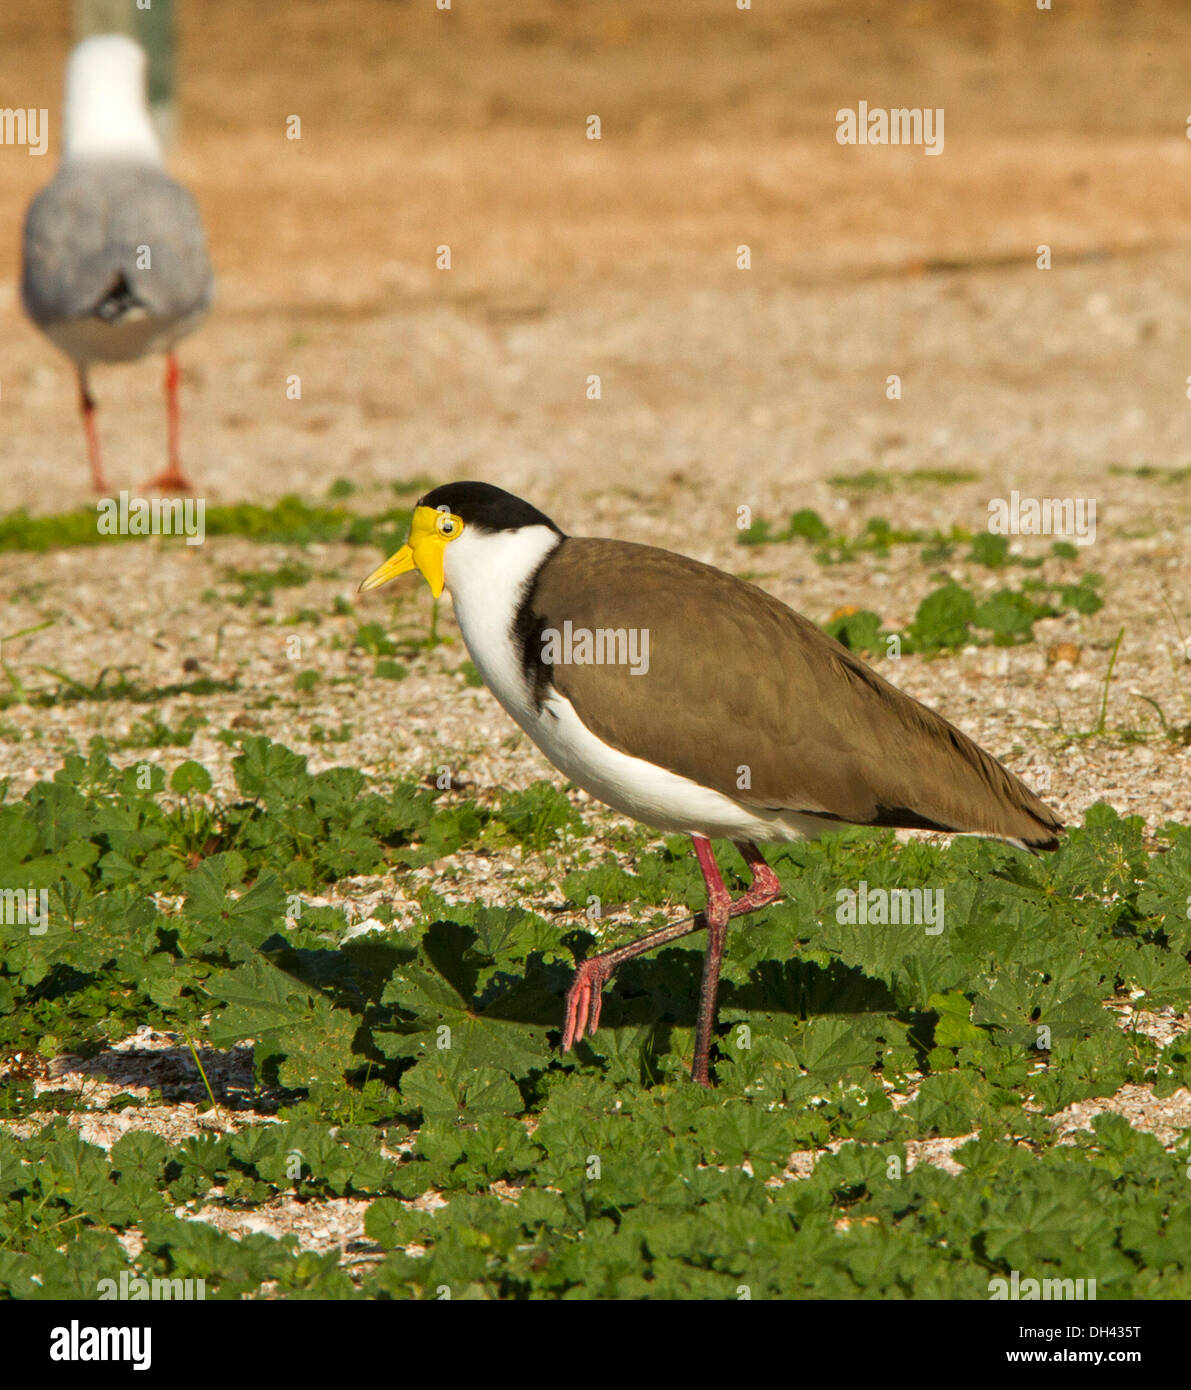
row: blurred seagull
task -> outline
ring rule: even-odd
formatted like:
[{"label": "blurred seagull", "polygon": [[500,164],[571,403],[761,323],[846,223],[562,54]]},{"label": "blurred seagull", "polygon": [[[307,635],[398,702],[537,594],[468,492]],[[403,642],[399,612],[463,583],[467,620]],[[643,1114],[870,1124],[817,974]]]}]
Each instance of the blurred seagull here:
[{"label": "blurred seagull", "polygon": [[210,305],[214,283],[198,208],[189,192],[168,177],[145,101],[146,54],[134,40],[121,35],[99,35],[80,42],[72,52],[67,66],[61,163],[53,179],[33,200],[26,218],[23,245],[22,301],[30,318],[75,363],[94,488],[106,491],[88,372],[93,363],[133,361],[152,353],[166,353],[169,466],[146,486],[169,490],[189,490],[179,457],[179,370],[173,348],[197,326]]}]

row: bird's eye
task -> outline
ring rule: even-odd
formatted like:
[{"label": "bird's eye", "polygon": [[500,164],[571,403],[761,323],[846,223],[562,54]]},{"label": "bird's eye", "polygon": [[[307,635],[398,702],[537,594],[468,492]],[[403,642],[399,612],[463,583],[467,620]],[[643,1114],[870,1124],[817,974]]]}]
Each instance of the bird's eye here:
[{"label": "bird's eye", "polygon": [[452,515],[447,513],[440,513],[436,524],[438,533],[445,538],[451,538],[458,534],[462,524]]}]

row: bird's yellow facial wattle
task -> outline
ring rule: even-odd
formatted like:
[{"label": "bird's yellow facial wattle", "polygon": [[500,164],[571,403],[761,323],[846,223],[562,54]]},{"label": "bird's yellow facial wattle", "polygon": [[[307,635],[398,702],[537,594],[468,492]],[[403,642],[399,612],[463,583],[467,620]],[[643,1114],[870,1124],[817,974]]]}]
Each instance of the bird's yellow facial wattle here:
[{"label": "bird's yellow facial wattle", "polygon": [[410,530],[408,543],[371,573],[358,588],[360,592],[371,591],[416,568],[423,575],[436,599],[441,595],[444,585],[444,554],[446,545],[462,533],[465,524],[458,516],[444,509],[420,506],[415,509]]}]

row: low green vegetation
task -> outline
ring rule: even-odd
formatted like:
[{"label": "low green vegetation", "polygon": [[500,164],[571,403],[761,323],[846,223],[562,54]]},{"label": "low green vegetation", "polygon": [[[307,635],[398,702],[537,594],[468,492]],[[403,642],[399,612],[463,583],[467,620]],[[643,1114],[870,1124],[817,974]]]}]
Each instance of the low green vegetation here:
[{"label": "low green vegetation", "polygon": [[[392,552],[405,540],[411,515],[409,507],[393,507],[375,514],[358,514],[341,505],[310,504],[294,494],[269,504],[246,503],[207,507],[203,516],[206,536],[237,536],[260,542],[298,544],[339,541],[357,545],[374,545]],[[31,516],[20,510],[0,518],[0,551],[44,551],[83,546],[144,542],[144,536],[99,533],[95,507],[55,515]],[[181,538],[170,544],[185,544]]]},{"label": "low green vegetation", "polygon": [[[800,540],[813,545],[815,562],[825,565],[844,563],[865,555],[887,559],[895,546],[923,545],[922,561],[934,564],[956,559],[992,568],[1013,565],[1037,569],[1045,563],[1045,556],[1012,555],[1007,536],[970,530],[957,524],[946,530],[896,527],[884,517],[870,517],[856,535],[832,530],[815,510],[806,507],[792,513],[782,528],[765,518],[756,519],[736,536],[740,545],[758,547]],[[1049,553],[1061,559],[1075,559],[1079,549],[1068,541],[1053,541]],[[969,545],[967,553],[957,554],[958,546]]]},{"label": "low green vegetation", "polygon": [[[1017,645],[1034,640],[1033,623],[1070,612],[1092,614],[1103,606],[1101,575],[1091,571],[1067,582],[1026,576],[1019,584],[980,594],[950,578],[923,598],[906,632],[887,630],[878,614],[870,610],[843,613],[825,624],[827,632],[848,647],[871,656],[914,653],[933,654],[969,645]],[[777,529],[768,520],[758,519],[737,537],[740,544],[756,547],[801,540],[813,546],[816,562],[836,565],[866,555],[887,559],[894,546],[922,545],[920,559],[929,566],[957,562],[992,570],[1039,570],[1049,557],[1012,554],[1007,536],[952,527],[949,531],[894,528],[885,518],[870,518],[856,536],[831,531],[817,511],[804,508],[792,513],[784,527]],[[1070,562],[1079,556],[1078,547],[1066,541],[1054,541],[1048,550],[1051,558]]]},{"label": "low green vegetation", "polygon": [[1098,576],[1091,575],[1074,584],[1049,584],[1028,578],[1019,589],[1004,588],[981,597],[956,582],[948,582],[929,593],[918,606],[915,616],[904,634],[886,631],[878,614],[867,609],[834,618],[824,626],[826,631],[851,649],[871,655],[888,655],[892,649],[902,654],[932,654],[969,645],[1014,646],[1034,640],[1033,623],[1072,611],[1089,615],[1103,607]]},{"label": "low green vegetation", "polygon": [[[228,581],[240,585],[238,591],[226,596],[236,606],[243,607],[251,605],[272,607],[274,591],[280,588],[292,588],[306,586],[315,575],[311,567],[301,562],[286,562],[270,570],[262,569],[256,570],[240,569],[229,570],[225,577]],[[212,594],[212,600],[222,602],[225,596]]]},{"label": "low green vegetation", "polygon": [[[1188,1134],[1167,1145],[1107,1112],[1065,1142],[1052,1117],[1075,1102],[1107,1102],[1128,1084],[1164,1097],[1191,1083],[1191,1033],[1160,1047],[1142,1027],[1146,1011],[1185,1006],[1191,987],[1191,829],[1173,824],[1148,845],[1139,822],[1095,805],[1056,854],[1036,858],[990,842],[959,839],[944,848],[859,830],[769,852],[787,898],[728,933],[714,1093],[687,1081],[703,937],[630,963],[607,990],[600,1032],[565,1059],[556,1051],[563,998],[575,959],[699,906],[702,882],[685,840],[622,836],[617,857],[596,849],[569,797],[545,782],[490,805],[409,782],[380,787],[349,766],[311,773],[302,757],[262,737],[238,737],[231,794],[216,795],[209,770],[194,760],[120,766],[99,741],[19,799],[0,800],[0,886],[47,889],[50,909],[44,933],[6,917],[0,991],[0,1116],[25,1121],[29,1132],[0,1129],[0,1291],[20,1297],[94,1297],[98,1279],[131,1275],[202,1278],[209,1297],[545,1297],[986,1297],[993,1277],[1095,1278],[1098,1298],[1191,1297]],[[69,1125],[85,1097],[33,1078],[29,1057],[97,1056],[144,1025],[174,1035],[180,1053],[205,1063],[192,1098],[276,1117],[178,1141],[133,1130],[105,1152]],[[259,1233],[235,1236],[189,1218],[215,1206],[252,1217],[282,1195],[307,1203],[345,1195],[366,1200],[363,1239],[350,1262]],[[518,906],[485,906],[461,888],[448,903],[418,871],[455,854],[474,860],[519,846]],[[840,892],[859,887],[943,892],[944,928],[839,921]],[[397,924],[382,901],[373,929],[352,936],[342,910],[317,902],[344,880],[389,884],[417,907]],[[249,1097],[218,1090],[215,1053],[252,1061]],[[950,1171],[924,1161],[924,1140],[951,1151]],[[120,1092],[107,1103],[128,1115],[151,1103]],[[144,1238],[134,1257],[117,1238],[133,1228]],[[745,867],[721,846],[738,885]]]},{"label": "low green vegetation", "polygon": [[135,674],[137,667],[104,667],[93,680],[82,680],[58,668],[34,663],[29,669],[48,675],[58,683],[53,689],[28,689],[14,668],[0,663],[8,682],[7,688],[0,684],[0,710],[19,703],[43,708],[78,702],[118,702],[153,703],[183,695],[199,697],[221,692],[235,692],[240,688],[237,679],[217,679],[199,676],[195,679],[158,685],[147,684]]},{"label": "low green vegetation", "polygon": [[1108,470],[1110,474],[1160,481],[1167,484],[1179,484],[1191,478],[1191,465],[1176,467],[1164,467],[1153,465],[1143,465],[1132,467],[1117,465],[1110,465]]},{"label": "low green vegetation", "polygon": [[909,470],[885,470],[865,469],[852,473],[831,476],[828,481],[831,486],[844,492],[890,492],[902,488],[918,489],[960,485],[967,482],[978,481],[982,475],[979,471],[959,468],[918,468]]}]

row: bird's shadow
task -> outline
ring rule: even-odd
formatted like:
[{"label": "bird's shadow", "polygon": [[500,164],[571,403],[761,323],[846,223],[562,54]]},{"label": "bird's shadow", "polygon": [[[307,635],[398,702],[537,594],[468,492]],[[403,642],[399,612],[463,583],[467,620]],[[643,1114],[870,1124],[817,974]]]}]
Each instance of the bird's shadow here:
[{"label": "bird's shadow", "polygon": [[[731,1013],[782,1014],[801,1021],[818,1016],[897,1012],[897,1004],[884,982],[868,977],[861,968],[834,961],[825,966],[796,957],[760,961],[749,970],[747,981],[738,982],[721,977],[718,995],[718,1011],[721,1016]],[[694,948],[664,948],[656,958],[634,960],[621,969],[605,988],[600,1027],[639,1027],[664,1022],[679,1028],[694,1028],[703,969],[703,953]]]},{"label": "bird's shadow", "polygon": [[[348,1009],[360,1019],[359,1041],[366,1051],[370,1031],[390,1032],[420,1026],[397,1008],[381,1002],[389,983],[414,963],[430,968],[457,998],[459,1008],[478,1020],[539,1028],[555,1047],[561,1034],[565,997],[575,971],[572,963],[546,958],[537,949],[506,970],[491,972],[481,987],[480,972],[489,970],[493,960],[471,926],[440,918],[428,928],[416,949],[383,939],[357,938],[340,948],[298,950],[278,936],[265,943],[261,952],[309,990],[322,992],[335,1007]],[[861,968],[834,961],[825,965],[796,958],[762,960],[750,968],[746,981],[720,980],[719,1012],[787,1015],[796,1020],[835,1014],[896,1013],[897,1004],[884,982],[868,977]],[[672,1028],[694,1028],[704,957],[698,937],[688,946],[665,946],[655,955],[629,960],[604,988],[600,1029],[655,1027],[655,1044],[665,1049]],[[563,938],[578,964],[594,942],[590,934],[579,930]],[[580,1059],[595,1060],[596,1052],[584,1040],[577,1045]]]}]

